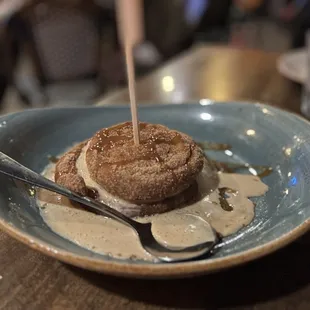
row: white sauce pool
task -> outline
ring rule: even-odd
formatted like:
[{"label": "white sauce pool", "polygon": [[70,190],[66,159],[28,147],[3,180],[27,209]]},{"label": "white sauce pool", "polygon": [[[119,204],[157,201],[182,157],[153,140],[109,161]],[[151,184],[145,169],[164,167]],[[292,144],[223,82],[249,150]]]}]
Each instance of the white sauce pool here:
[{"label": "white sauce pool", "polygon": [[[212,239],[213,235],[208,223],[223,236],[230,235],[251,222],[254,216],[254,205],[248,198],[262,195],[269,189],[257,176],[249,175],[219,173],[219,188],[227,187],[235,192],[228,194],[227,202],[233,207],[232,211],[226,211],[221,208],[219,201],[219,192],[217,188],[210,194],[206,192],[206,188],[210,187],[210,171],[206,165],[197,180],[199,189],[203,196],[201,200],[189,206],[162,214],[135,219],[142,222],[152,221],[153,235],[160,241],[171,246],[187,246],[197,244]],[[54,232],[80,246],[101,254],[108,254],[114,257],[124,259],[135,258],[153,261],[153,257],[143,250],[135,233],[132,229],[111,219],[82,210],[70,207],[68,200],[56,194],[52,194],[54,203],[38,200],[42,216],[46,223]],[[132,210],[134,215],[137,206],[112,196],[104,190],[99,190],[100,198],[107,204],[121,211],[125,208]],[[84,178],[86,185],[90,187],[99,187],[89,176],[85,162],[85,152],[82,152],[77,162],[78,171]],[[54,174],[55,164],[50,164],[43,173],[48,178],[54,181]],[[204,221],[198,220],[197,216],[201,217]],[[57,203],[55,203],[55,196],[57,196]]]}]

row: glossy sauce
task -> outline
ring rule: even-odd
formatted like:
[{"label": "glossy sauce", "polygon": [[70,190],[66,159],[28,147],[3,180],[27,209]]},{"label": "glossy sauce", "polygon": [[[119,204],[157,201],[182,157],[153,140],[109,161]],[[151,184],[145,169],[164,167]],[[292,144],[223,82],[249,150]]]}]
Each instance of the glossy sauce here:
[{"label": "glossy sauce", "polygon": [[212,150],[217,151],[230,150],[232,147],[228,144],[217,143],[211,142],[197,142],[198,145],[204,150]]},{"label": "glossy sauce", "polygon": [[[203,221],[193,220],[192,216],[198,216],[210,224],[221,235],[226,236],[235,232],[252,221],[254,214],[254,204],[247,198],[262,195],[267,191],[268,187],[262,182],[258,176],[221,172],[214,178],[214,168],[206,162],[203,170],[197,179],[201,199],[195,203],[186,207],[162,214],[136,219],[141,222],[153,222],[153,234],[161,241],[171,246],[192,245],[212,239],[213,235],[207,225],[202,225]],[[135,258],[147,260],[155,260],[149,254],[144,251],[139,242],[137,237],[132,229],[113,220],[86,211],[73,208],[69,201],[58,198],[53,195],[48,200],[43,196],[38,197],[43,219],[52,230],[67,239],[83,247],[98,253],[111,255],[118,258]],[[79,174],[84,178],[86,185],[90,188],[97,188],[97,193],[102,201],[112,207],[122,212],[125,208],[131,211],[133,217],[139,209],[139,205],[127,202],[111,195],[102,188],[99,189],[97,184],[90,177],[85,160],[86,146],[78,158],[76,166]],[[55,165],[50,164],[45,170],[44,175],[53,180]],[[211,182],[220,183],[214,191],[210,192]],[[222,195],[226,202],[223,208]]]},{"label": "glossy sauce", "polygon": [[226,194],[226,191],[232,191],[232,189],[223,188],[219,188],[218,190],[219,194],[219,200],[221,208],[225,211],[229,211],[228,212],[233,210],[233,206],[228,202]]},{"label": "glossy sauce", "polygon": [[[123,160],[119,160],[107,163],[108,162],[100,163],[99,166],[109,165],[113,165],[122,166],[132,163],[138,160],[154,160],[160,164],[162,168],[170,172],[171,176],[175,182],[177,181],[176,176],[173,170],[168,167],[164,162],[160,156],[157,151],[157,146],[161,144],[166,144],[172,146],[179,145],[181,148],[184,143],[181,135],[176,132],[174,137],[171,139],[163,138],[159,137],[151,136],[146,140],[141,138],[139,149],[139,157],[135,156],[130,159]],[[112,127],[113,129],[114,135],[110,135],[111,128],[108,128],[97,133],[97,137],[99,141],[94,145],[89,148],[95,149],[101,152],[105,152],[109,149],[115,147],[118,142],[129,141],[133,143],[133,139],[132,135],[124,136],[121,131],[123,127],[127,126],[129,125],[125,123]],[[147,125],[143,123],[138,125],[142,131]]]},{"label": "glossy sauce", "polygon": [[48,155],[48,159],[51,163],[55,163],[56,164],[58,162],[59,158],[55,156],[50,155],[49,157]]},{"label": "glossy sauce", "polygon": [[212,161],[213,164],[216,169],[221,172],[232,173],[234,173],[243,169],[247,169],[248,171],[251,167],[252,168],[256,171],[257,175],[261,178],[269,176],[272,172],[273,170],[272,168],[268,166],[258,165],[254,165],[242,164],[232,163],[217,161]]},{"label": "glossy sauce", "polygon": [[[145,140],[141,139],[139,147],[140,148],[139,157],[135,157],[129,160],[114,161],[109,163],[103,163],[103,165],[119,165],[119,166],[128,164],[138,160],[155,160],[160,163],[164,163],[160,156],[156,150],[156,146],[164,143],[170,145],[180,145],[184,144],[184,143],[180,134],[176,133],[175,137],[169,140],[162,138],[152,136]],[[116,135],[110,135],[109,132],[112,129],[106,129],[98,133],[97,134],[98,141],[95,145],[91,146],[91,149],[95,149],[101,152],[106,151],[114,147],[117,142],[128,141],[133,141],[133,136],[125,136],[120,133],[118,135],[118,130],[120,130],[124,127],[129,125],[123,124],[112,128],[114,132],[116,128]],[[140,131],[147,126],[144,124],[140,124]]]}]

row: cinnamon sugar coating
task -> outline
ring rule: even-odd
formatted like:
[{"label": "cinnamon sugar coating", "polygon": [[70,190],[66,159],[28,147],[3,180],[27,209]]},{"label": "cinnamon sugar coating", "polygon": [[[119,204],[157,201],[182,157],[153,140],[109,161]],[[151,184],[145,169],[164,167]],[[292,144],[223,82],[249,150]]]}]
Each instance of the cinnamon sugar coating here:
[{"label": "cinnamon sugar coating", "polygon": [[55,177],[56,182],[84,196],[88,195],[89,191],[82,176],[78,174],[76,162],[80,155],[83,148],[87,146],[86,155],[86,164],[91,177],[98,185],[113,195],[139,205],[139,216],[149,215],[166,212],[193,202],[197,197],[197,185],[195,180],[203,166],[204,158],[201,150],[190,137],[182,133],[168,129],[166,126],[140,123],[141,144],[138,146],[134,145],[132,135],[132,124],[128,122],[100,130],[89,140],[81,143],[63,155],[56,164]]},{"label": "cinnamon sugar coating", "polygon": [[187,188],[193,183],[203,166],[204,158],[201,150],[192,139],[188,136],[175,130],[171,130],[164,126],[144,123],[140,123],[140,134],[141,142],[139,146],[134,145],[132,134],[132,126],[131,122],[126,122],[109,128],[100,130],[90,139],[88,149],[86,153],[86,160],[91,177],[101,186],[105,188],[110,193],[126,200],[140,203],[160,201],[178,194]]},{"label": "cinnamon sugar coating", "polygon": [[65,187],[72,191],[73,191],[83,196],[87,195],[87,188],[83,178],[77,173],[76,162],[80,154],[82,149],[86,144],[86,142],[82,142],[63,155],[56,164],[55,171],[55,181],[56,183]]}]

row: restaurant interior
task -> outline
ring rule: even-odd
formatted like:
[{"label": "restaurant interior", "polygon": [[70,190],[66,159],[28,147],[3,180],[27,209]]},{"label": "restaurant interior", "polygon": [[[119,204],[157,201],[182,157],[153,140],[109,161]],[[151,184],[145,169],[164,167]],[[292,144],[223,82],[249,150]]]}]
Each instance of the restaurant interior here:
[{"label": "restaurant interior", "polygon": [[[0,310],[92,309],[159,309],[310,310],[310,235],[306,233],[310,228],[310,129],[309,125],[310,109],[309,51],[310,47],[310,0],[123,0],[122,3],[142,3],[143,23],[140,40],[124,52],[124,43],[121,38],[116,0],[0,0],[0,188],[0,278]],[[106,226],[88,219],[116,220],[131,232],[142,251],[146,248],[136,230],[122,224],[152,227],[147,221],[137,222],[121,213],[134,207],[160,205],[172,201],[193,189],[212,212],[202,210],[214,239],[206,254],[191,261],[141,261],[133,250],[127,258],[122,249],[132,250],[130,240],[116,228],[110,233],[112,248],[118,253],[114,257],[102,241],[107,236],[99,230]],[[99,200],[106,188],[93,181],[89,167],[109,184],[115,182],[117,190],[124,183],[129,194],[134,192],[133,178],[146,183],[152,193],[155,173],[168,172],[156,184],[160,190],[169,178],[174,191],[158,200],[137,198],[128,200],[117,194],[108,200]],[[216,176],[216,183],[202,199],[197,183],[209,164]],[[210,224],[213,214],[223,215],[223,231],[232,223],[239,224],[238,229],[225,235],[220,233]],[[56,186],[51,190],[70,198],[64,201],[61,195],[41,203],[38,188],[51,189],[45,184]],[[154,170],[128,170],[126,174],[116,174],[136,162],[149,169],[149,161],[155,165]],[[156,136],[147,123],[169,126],[161,137]],[[200,153],[195,176],[189,169],[189,158]],[[64,176],[69,185],[83,184],[83,192],[79,193],[58,180]],[[223,185],[220,179],[223,175],[236,181],[234,186]],[[89,153],[95,158],[102,155],[102,162],[87,163]],[[176,190],[175,185],[179,179],[187,181],[184,188]],[[235,222],[232,216],[239,205],[243,208]],[[119,200],[131,203],[118,211]],[[130,72],[128,50],[135,64]],[[179,162],[182,169],[179,177],[174,172]],[[177,234],[171,222],[167,221],[170,232]],[[186,232],[192,233],[194,226],[191,221]],[[18,173],[23,167],[26,171],[22,179]],[[129,153],[140,148],[146,153]],[[121,123],[130,119],[129,105],[133,122]],[[202,181],[213,181],[208,174]],[[118,250],[118,241],[126,246]],[[160,250],[154,258],[163,258]],[[87,236],[98,243],[87,242]],[[238,183],[238,175],[246,191]],[[183,149],[186,159],[179,156]],[[56,232],[63,227],[64,235]],[[121,148],[119,155],[112,152]],[[131,154],[138,154],[136,161]]]},{"label": "restaurant interior", "polygon": [[[93,104],[112,91],[126,86],[126,73],[124,58],[118,36],[114,0],[83,0],[49,1],[9,0],[0,2],[1,38],[1,112],[6,113],[28,108],[37,107]],[[199,44],[228,46],[240,49],[257,49],[266,52],[282,53],[293,48],[298,48],[303,46],[310,13],[309,1],[257,0],[248,1],[216,0],[168,1],[162,0],[145,0],[143,5],[144,19],[144,40],[137,45],[134,52],[137,80],[142,78],[184,52]]]}]

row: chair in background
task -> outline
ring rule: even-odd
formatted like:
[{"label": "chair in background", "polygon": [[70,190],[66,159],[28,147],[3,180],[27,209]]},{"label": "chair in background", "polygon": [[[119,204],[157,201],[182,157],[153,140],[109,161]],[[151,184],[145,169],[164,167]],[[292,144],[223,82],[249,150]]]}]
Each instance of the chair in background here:
[{"label": "chair in background", "polygon": [[100,8],[88,1],[53,1],[38,1],[24,9],[16,18],[22,20],[27,33],[25,42],[27,54],[34,70],[35,81],[29,83],[30,76],[26,74],[24,78],[19,75],[18,84],[23,94],[29,94],[30,100],[41,100],[54,105],[83,104],[90,102],[103,91],[99,79],[101,64],[101,31],[99,14]]}]

